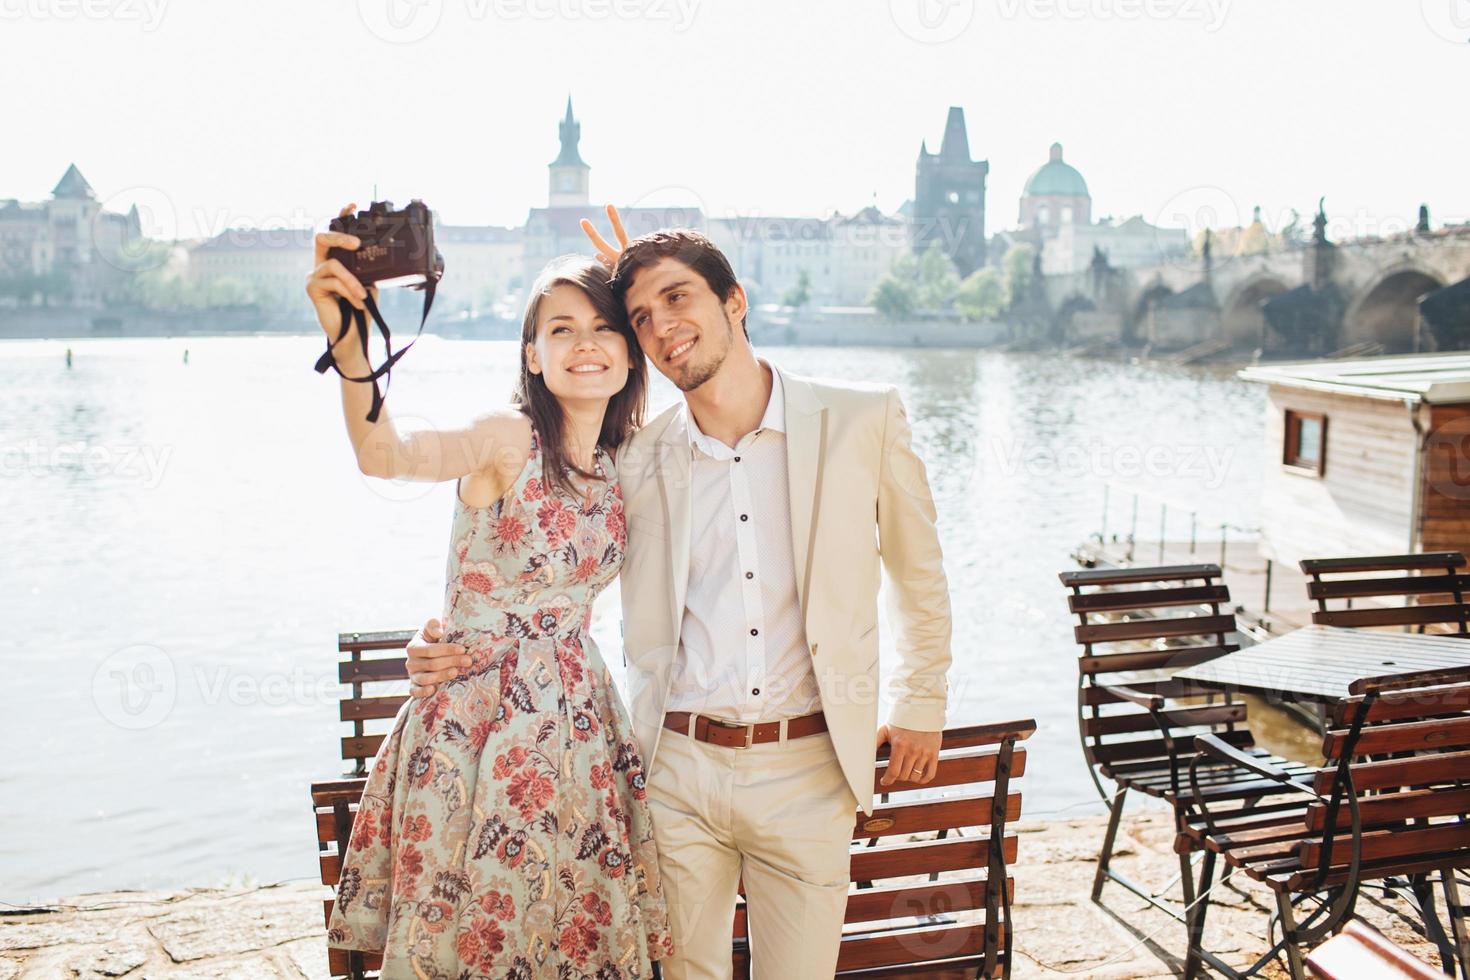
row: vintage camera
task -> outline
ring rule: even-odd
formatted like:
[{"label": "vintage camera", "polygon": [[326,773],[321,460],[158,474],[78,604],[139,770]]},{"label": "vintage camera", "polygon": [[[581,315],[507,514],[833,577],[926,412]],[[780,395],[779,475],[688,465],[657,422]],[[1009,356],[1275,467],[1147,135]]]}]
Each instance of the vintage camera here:
[{"label": "vintage camera", "polygon": [[381,287],[406,286],[422,289],[443,277],[444,260],[434,244],[431,212],[421,200],[413,199],[404,209],[395,211],[390,201],[373,202],[367,210],[333,219],[330,224],[330,230],[355,235],[361,241],[357,250],[335,248],[329,249],[329,257],[337,259],[365,285],[375,284]]}]

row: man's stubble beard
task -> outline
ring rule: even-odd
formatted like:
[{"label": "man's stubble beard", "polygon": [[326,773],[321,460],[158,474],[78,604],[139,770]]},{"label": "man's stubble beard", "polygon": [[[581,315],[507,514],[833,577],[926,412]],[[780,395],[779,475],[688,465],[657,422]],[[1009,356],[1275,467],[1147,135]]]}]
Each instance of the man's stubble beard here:
[{"label": "man's stubble beard", "polygon": [[727,313],[722,309],[722,314],[727,330],[724,349],[712,358],[710,362],[700,367],[692,368],[690,373],[675,382],[676,386],[685,393],[695,390],[711,379],[718,371],[726,359],[733,342],[733,326]]}]

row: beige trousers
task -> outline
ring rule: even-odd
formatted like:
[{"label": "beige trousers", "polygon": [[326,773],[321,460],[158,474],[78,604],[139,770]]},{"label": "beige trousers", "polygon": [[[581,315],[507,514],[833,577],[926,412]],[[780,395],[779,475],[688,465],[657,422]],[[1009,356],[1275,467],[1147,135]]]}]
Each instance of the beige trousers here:
[{"label": "beige trousers", "polygon": [[646,789],[658,847],[662,887],[669,905],[675,955],[661,963],[665,980],[728,980],[732,975],[732,924],[739,882],[743,879],[747,904],[753,980],[813,980],[834,975],[849,885],[849,851],[857,804],[839,765],[828,733],[740,748],[711,745],[672,731],[664,731]]}]

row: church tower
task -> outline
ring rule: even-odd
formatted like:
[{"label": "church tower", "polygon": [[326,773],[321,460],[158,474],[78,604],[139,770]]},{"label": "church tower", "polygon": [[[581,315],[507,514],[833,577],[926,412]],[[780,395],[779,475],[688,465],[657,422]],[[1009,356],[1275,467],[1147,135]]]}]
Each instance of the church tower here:
[{"label": "church tower", "polygon": [[917,164],[916,186],[912,218],[914,251],[920,255],[936,242],[953,261],[961,278],[967,276],[985,263],[985,183],[988,172],[988,160],[971,160],[963,111],[961,107],[950,107],[940,152],[932,154],[927,151],[927,143],[922,144]]},{"label": "church tower", "polygon": [[574,119],[571,99],[569,95],[564,118],[559,126],[560,142],[560,154],[549,166],[550,181],[548,202],[550,207],[584,207],[590,205],[589,182],[590,167],[580,158],[578,147],[581,125]]}]

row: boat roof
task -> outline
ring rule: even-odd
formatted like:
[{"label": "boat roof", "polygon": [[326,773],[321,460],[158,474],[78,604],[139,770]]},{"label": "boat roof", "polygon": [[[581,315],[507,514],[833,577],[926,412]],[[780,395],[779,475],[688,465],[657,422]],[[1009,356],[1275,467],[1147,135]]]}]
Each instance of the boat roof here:
[{"label": "boat roof", "polygon": [[1249,366],[1237,374],[1244,380],[1328,393],[1415,403],[1444,404],[1470,402],[1470,353],[1420,354]]}]

